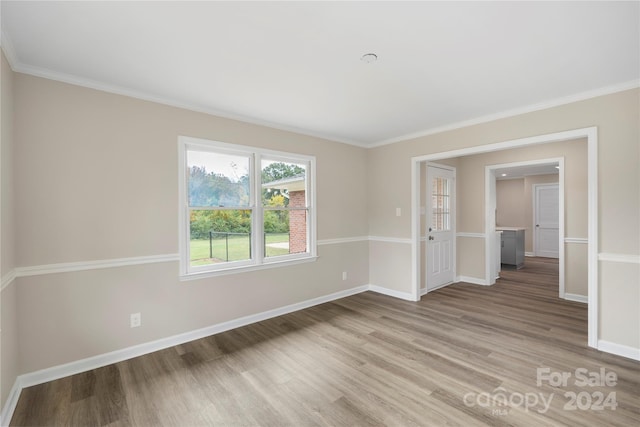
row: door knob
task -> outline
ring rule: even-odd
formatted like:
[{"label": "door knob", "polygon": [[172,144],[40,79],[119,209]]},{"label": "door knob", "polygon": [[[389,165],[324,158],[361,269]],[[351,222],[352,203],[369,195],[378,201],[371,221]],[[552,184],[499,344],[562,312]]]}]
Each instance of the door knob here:
[{"label": "door knob", "polygon": [[434,240],[434,237],[432,236],[428,236],[428,240]]}]

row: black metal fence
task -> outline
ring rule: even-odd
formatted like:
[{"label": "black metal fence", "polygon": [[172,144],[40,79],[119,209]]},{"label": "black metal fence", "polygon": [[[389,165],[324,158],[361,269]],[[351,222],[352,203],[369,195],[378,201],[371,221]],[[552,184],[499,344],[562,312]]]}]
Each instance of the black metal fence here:
[{"label": "black metal fence", "polygon": [[[225,238],[225,261],[229,262],[229,236],[247,236],[249,241],[248,249],[249,251],[249,260],[252,256],[252,238],[251,233],[241,233],[225,232],[221,232],[209,231],[209,249],[210,259],[213,259],[213,244],[214,236],[222,236],[217,238]],[[263,238],[264,249],[264,254],[266,254],[267,244],[267,236],[271,234],[285,234],[285,233],[264,233]],[[286,233],[287,234],[289,237],[289,233]]]}]

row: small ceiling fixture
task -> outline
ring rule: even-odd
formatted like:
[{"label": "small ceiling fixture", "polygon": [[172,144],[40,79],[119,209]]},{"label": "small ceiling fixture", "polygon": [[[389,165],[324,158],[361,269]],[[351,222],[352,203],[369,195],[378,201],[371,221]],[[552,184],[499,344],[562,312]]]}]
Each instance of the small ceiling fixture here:
[{"label": "small ceiling fixture", "polygon": [[364,54],[360,59],[362,59],[360,60],[366,63],[371,63],[377,61],[378,57],[376,54],[372,53],[366,53],[368,54]]}]

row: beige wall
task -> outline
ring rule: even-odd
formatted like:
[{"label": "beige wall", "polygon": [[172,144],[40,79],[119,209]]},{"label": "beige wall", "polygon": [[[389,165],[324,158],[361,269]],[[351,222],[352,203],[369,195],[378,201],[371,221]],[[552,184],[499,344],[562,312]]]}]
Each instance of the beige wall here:
[{"label": "beige wall", "polygon": [[[496,190],[497,194],[497,226],[511,226],[525,228],[525,252],[534,253],[533,241],[534,223],[533,201],[534,195],[533,191],[534,185],[540,184],[559,183],[559,177],[556,173],[549,175],[536,175],[518,179],[498,181]],[[588,200],[587,193],[587,175],[586,168],[574,168],[572,176],[566,175],[565,180],[565,214],[567,218],[565,222],[565,238],[587,238],[587,204]],[[579,162],[587,163],[586,144],[577,145],[577,149],[575,154],[579,156]]]},{"label": "beige wall", "polygon": [[571,296],[580,296],[586,299],[588,296],[588,245],[583,243],[569,242],[565,242],[564,246],[565,264],[565,293]]},{"label": "beige wall", "polygon": [[526,226],[525,217],[525,183],[524,178],[500,180],[496,181],[496,225],[502,227],[520,227],[524,228]]},{"label": "beige wall", "polygon": [[15,241],[14,232],[14,182],[13,178],[14,166],[13,158],[14,154],[13,139],[13,84],[14,74],[2,52],[2,66],[1,70],[2,84],[1,88],[2,94],[2,120],[1,125],[2,137],[2,143],[0,155],[1,165],[0,189],[2,198],[0,205],[1,233],[1,250],[0,268],[3,276],[12,270],[15,266],[14,245]]},{"label": "beige wall", "polygon": [[0,368],[0,408],[4,405],[11,389],[19,372],[18,361],[18,329],[16,308],[17,304],[16,293],[16,281],[5,283],[15,266],[14,247],[14,230],[15,226],[13,210],[14,206],[13,173],[13,82],[14,76],[3,53],[0,53],[1,65],[0,73],[1,87],[1,118],[0,124],[1,130],[0,153],[0,275],[4,287],[0,295]]},{"label": "beige wall", "polygon": [[[207,115],[15,73],[15,181],[19,186],[16,196],[18,240],[16,244],[18,265],[22,267],[178,253],[178,135],[183,135],[312,155],[317,159],[317,213],[318,239],[337,239],[367,235],[366,154],[362,148]],[[317,262],[179,283],[177,261],[107,269],[23,277],[17,294],[21,372],[29,372],[189,331],[367,284],[369,251],[368,242],[321,245]],[[142,313],[142,327],[129,329],[129,313]],[[342,281],[342,271],[347,271],[349,280]]]},{"label": "beige wall", "polygon": [[[526,229],[525,238],[525,252],[533,253],[533,222],[534,218],[533,209],[533,186],[539,184],[559,183],[559,174],[549,174],[547,175],[535,175],[514,179],[497,180],[496,189],[496,200],[497,208],[496,225],[503,227],[518,227]],[[572,224],[578,219],[581,225],[571,228],[581,228],[582,237],[586,237],[587,204],[586,193],[587,189],[586,168],[573,170],[580,174],[579,181],[567,180],[573,184],[572,189],[567,189],[570,199],[580,195],[581,200],[579,212],[579,218],[573,218],[568,222]],[[579,161],[586,161],[586,143],[579,147],[584,152]],[[575,209],[571,209],[572,214]]]},{"label": "beige wall", "polygon": [[[373,240],[369,242],[369,252],[371,260],[376,260],[384,258],[384,262],[380,263],[374,262],[370,263],[369,272],[370,280],[370,284],[398,292],[403,293],[408,297],[411,290],[402,285],[408,282],[410,283],[412,272],[410,267],[411,253],[411,246],[405,243]],[[409,262],[409,268],[406,267]]]},{"label": "beige wall", "polygon": [[[411,216],[395,217],[391,204],[403,207],[404,212],[411,207],[411,157],[419,156],[592,126],[598,126],[598,214],[599,252],[635,256],[640,255],[640,182],[639,153],[640,127],[639,89],[634,89],[543,110],[413,139],[372,149],[367,154],[369,162],[369,202],[370,234],[398,238],[409,238],[411,233]],[[608,304],[600,306],[600,339],[635,348],[640,348],[640,300],[621,281],[638,285],[639,277],[627,269],[627,275],[611,274],[611,261],[601,261],[602,272],[599,282],[600,301],[606,300]],[[464,169],[462,157],[458,172],[458,232],[479,233],[484,232],[482,209],[484,202],[483,181],[474,187],[463,184],[478,179],[472,172]],[[583,193],[576,200],[576,210],[567,207],[566,235],[572,237],[586,237],[585,220],[573,220],[573,214],[578,215],[587,200]],[[484,259],[484,245],[478,245],[475,238],[458,238],[458,250],[477,259]],[[484,266],[473,261],[474,265],[466,265],[459,255],[458,260],[458,274],[476,275],[484,272]],[[378,270],[385,269],[386,255],[383,247],[369,263],[377,265]],[[614,334],[612,324],[623,321],[627,328]],[[396,287],[410,293],[412,284],[408,281]],[[390,195],[393,201],[374,199],[374,194]],[[395,268],[411,269],[410,260],[401,266],[389,266]],[[372,273],[370,278],[373,284],[378,278]],[[616,302],[625,309],[614,310]],[[566,291],[581,293],[576,287]],[[576,271],[566,277],[579,277]],[[389,171],[384,174],[374,173],[381,170]],[[570,251],[580,256],[580,250]],[[520,160],[531,160],[525,157]]]},{"label": "beige wall", "polygon": [[[482,233],[484,229],[484,208],[485,166],[527,161],[561,157],[565,158],[565,223],[567,236],[576,237],[587,237],[587,174],[586,170],[587,158],[586,139],[572,141],[558,142],[481,154],[459,158],[458,179],[459,194],[458,201],[458,231]],[[519,223],[510,225],[525,227],[529,248],[533,248],[530,242],[532,229],[532,200],[531,187],[534,183],[545,182],[545,178],[528,177],[511,188],[510,196],[515,197],[520,206],[514,207],[515,203],[509,203],[512,212],[508,214]],[[496,190],[505,183],[517,180],[507,180],[497,182]],[[498,206],[498,216],[505,209]],[[504,203],[504,200],[497,200],[497,203]],[[514,194],[513,189],[522,194]]]}]

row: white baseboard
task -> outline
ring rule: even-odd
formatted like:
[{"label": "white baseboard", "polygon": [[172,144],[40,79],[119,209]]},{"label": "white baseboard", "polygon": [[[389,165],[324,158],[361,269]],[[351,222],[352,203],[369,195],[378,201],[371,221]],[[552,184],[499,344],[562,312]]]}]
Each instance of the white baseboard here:
[{"label": "white baseboard", "polygon": [[457,276],[455,282],[462,282],[474,284],[478,285],[487,286],[486,280],[484,279],[476,278],[468,276]]},{"label": "white baseboard", "polygon": [[431,289],[423,288],[421,290],[421,296],[429,292],[431,292],[446,287],[458,282],[454,281],[453,282],[449,282],[438,286]]},{"label": "white baseboard", "polygon": [[283,307],[244,317],[188,332],[99,355],[21,375],[16,381],[20,389],[43,383],[98,368],[129,359],[216,334],[307,308],[367,291],[371,291],[406,300],[413,301],[412,294],[373,285],[363,285],[357,287]]},{"label": "white baseboard", "polygon": [[379,286],[375,285],[369,285],[368,290],[385,295],[405,300],[410,301],[416,301],[411,293],[399,291]]},{"label": "white baseboard", "polygon": [[567,293],[565,293],[563,298],[567,300],[577,302],[584,303],[588,303],[588,297],[583,295]]},{"label": "white baseboard", "polygon": [[9,423],[21,392],[24,388],[62,378],[133,358],[205,337],[307,308],[367,291],[371,288],[367,284],[357,287],[304,301],[256,314],[243,317],[211,326],[134,346],[60,365],[21,375],[17,378],[9,397],[2,411],[1,426]]},{"label": "white baseboard", "polygon": [[[8,425],[13,415],[21,392],[23,388],[43,383],[101,367],[195,340],[226,331],[300,310],[367,291],[371,291],[397,298],[410,301],[414,301],[412,294],[374,285],[363,285],[357,287],[304,301],[256,314],[247,316],[185,333],[103,354],[21,375],[16,380],[4,405],[0,414],[0,426]],[[600,340],[597,345],[599,350],[640,361],[640,349]],[[463,282],[486,286],[485,280],[466,276],[458,276],[455,282]],[[585,298],[579,295],[565,294],[565,298],[570,299],[570,297]]]},{"label": "white baseboard", "polygon": [[19,376],[14,383],[13,387],[12,387],[5,403],[0,414],[0,426],[8,426],[10,423],[23,387],[20,382]]},{"label": "white baseboard", "polygon": [[535,253],[533,252],[525,252],[525,257],[535,257]]},{"label": "white baseboard", "polygon": [[609,353],[628,358],[638,361],[640,361],[640,348],[636,348],[602,340],[598,340],[597,347],[598,350]]}]

